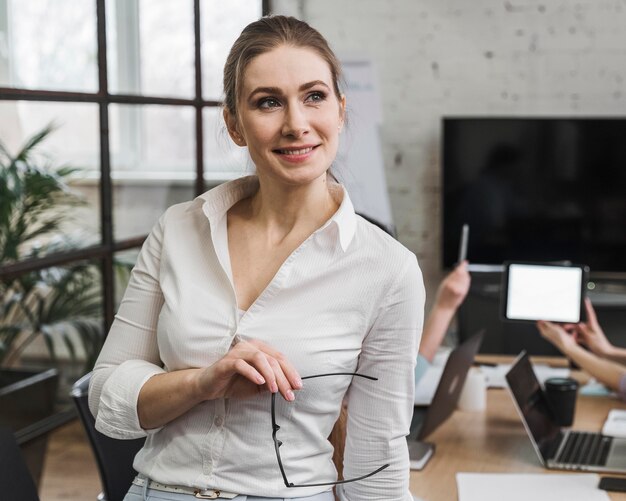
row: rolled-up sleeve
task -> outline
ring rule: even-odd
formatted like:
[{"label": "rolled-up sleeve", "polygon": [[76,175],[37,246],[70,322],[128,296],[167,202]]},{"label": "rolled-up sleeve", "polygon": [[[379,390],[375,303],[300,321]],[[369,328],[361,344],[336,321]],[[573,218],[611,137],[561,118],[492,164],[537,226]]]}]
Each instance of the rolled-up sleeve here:
[{"label": "rolled-up sleeve", "polygon": [[159,355],[156,334],[158,319],[164,300],[159,283],[159,273],[161,262],[161,252],[165,214],[155,226],[143,246],[131,275],[128,286],[102,350],[95,365],[89,388],[89,406],[96,419],[96,429],[113,438],[126,439],[138,438],[159,430],[148,430],[141,429],[137,412],[137,400],[142,386],[150,377],[164,372]]},{"label": "rolled-up sleeve", "polygon": [[378,315],[363,344],[358,366],[358,373],[378,377],[378,382],[355,377],[348,392],[348,411],[347,436],[344,457],[344,478],[353,478],[372,472],[384,464],[390,464],[385,470],[367,479],[338,486],[337,493],[341,501],[359,501],[364,499],[386,501],[413,501],[409,489],[409,461],[406,437],[409,433],[414,401],[414,370],[422,331],[424,302],[425,297],[422,275],[414,255],[410,254],[381,303]]}]

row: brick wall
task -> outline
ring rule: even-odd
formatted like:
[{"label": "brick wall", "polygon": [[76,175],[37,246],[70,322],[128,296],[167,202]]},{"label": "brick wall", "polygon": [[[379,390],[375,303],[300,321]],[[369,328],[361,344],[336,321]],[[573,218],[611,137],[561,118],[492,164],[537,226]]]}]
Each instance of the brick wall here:
[{"label": "brick wall", "polygon": [[387,181],[395,220],[401,241],[418,255],[424,274],[430,299],[440,277],[440,169],[439,162],[440,118],[444,115],[626,115],[626,0],[557,1],[419,0],[272,0],[273,10],[302,18],[320,30],[338,54],[366,54],[378,67],[384,118],[381,132]]}]

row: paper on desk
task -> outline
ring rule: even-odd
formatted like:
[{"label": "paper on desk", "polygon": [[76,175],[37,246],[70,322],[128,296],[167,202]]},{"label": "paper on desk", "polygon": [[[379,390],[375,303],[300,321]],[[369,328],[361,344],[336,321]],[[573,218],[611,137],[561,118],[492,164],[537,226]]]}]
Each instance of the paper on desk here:
[{"label": "paper on desk", "polygon": [[414,405],[430,405],[437,387],[441,378],[442,374],[448,358],[452,350],[448,348],[441,348],[436,354],[430,366],[416,385],[415,392]]},{"label": "paper on desk", "polygon": [[596,474],[511,474],[490,473],[486,474],[472,473],[457,473],[456,477],[458,493],[458,501],[554,501],[555,499],[571,501],[611,501],[606,492],[597,488],[600,477]]},{"label": "paper on desk", "polygon": [[[507,386],[505,376],[510,369],[512,364],[499,364],[495,366],[480,366],[481,371],[485,375],[488,388],[506,388]],[[555,368],[542,364],[533,364],[534,371],[539,381],[543,384],[546,379],[557,377],[568,377],[570,374],[570,370],[566,368]]]}]

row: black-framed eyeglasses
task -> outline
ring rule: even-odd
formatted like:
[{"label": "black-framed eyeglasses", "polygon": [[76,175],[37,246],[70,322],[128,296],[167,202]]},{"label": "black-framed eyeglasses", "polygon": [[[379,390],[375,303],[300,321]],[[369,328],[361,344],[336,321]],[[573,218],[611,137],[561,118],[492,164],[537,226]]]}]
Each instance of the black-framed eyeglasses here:
[{"label": "black-framed eyeglasses", "polygon": [[[272,439],[273,439],[278,465],[286,487],[290,488],[322,486],[333,485],[347,483],[362,480],[372,476],[389,467],[389,464],[385,464],[371,473],[354,478],[330,482],[316,483],[296,484],[289,482],[281,459],[280,448],[283,444],[277,437],[277,433],[281,428],[276,422],[275,403],[276,397],[276,393],[272,393],[271,398]],[[301,377],[302,380],[322,377],[335,376],[355,376],[365,378],[376,382],[378,378],[357,373],[329,373],[327,374],[320,374]]]}]

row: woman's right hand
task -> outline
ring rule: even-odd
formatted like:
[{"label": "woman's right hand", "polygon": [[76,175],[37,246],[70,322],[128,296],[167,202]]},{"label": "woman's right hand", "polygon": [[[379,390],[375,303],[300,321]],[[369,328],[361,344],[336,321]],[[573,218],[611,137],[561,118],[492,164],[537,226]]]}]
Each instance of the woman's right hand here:
[{"label": "woman's right hand", "polygon": [[220,398],[243,398],[252,396],[262,391],[279,392],[287,401],[293,401],[295,397],[293,390],[302,389],[302,382],[297,371],[283,354],[258,340],[243,340],[238,342],[230,349],[228,353],[214,364],[198,372],[196,383],[202,400],[208,400]]},{"label": "woman's right hand", "polygon": [[467,295],[471,282],[471,277],[468,268],[468,261],[463,261],[451,272],[443,280],[438,288],[436,303],[436,307],[447,310],[456,311]]}]

